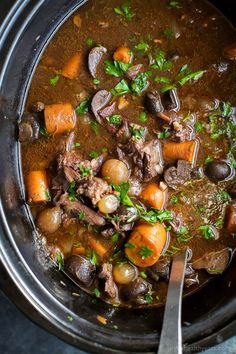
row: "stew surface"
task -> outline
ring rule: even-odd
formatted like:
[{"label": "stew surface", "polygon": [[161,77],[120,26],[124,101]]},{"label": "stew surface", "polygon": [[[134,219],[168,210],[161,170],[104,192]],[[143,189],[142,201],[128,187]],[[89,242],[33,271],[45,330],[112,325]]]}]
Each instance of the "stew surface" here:
[{"label": "stew surface", "polygon": [[172,257],[186,247],[191,249],[192,257],[188,264],[185,279],[185,293],[195,291],[212,277],[222,274],[230,262],[236,243],[236,188],[235,184],[236,120],[236,33],[224,17],[204,1],[132,0],[129,4],[118,0],[90,0],[62,26],[45,51],[33,77],[24,114],[19,125],[19,139],[21,143],[23,168],[27,198],[40,236],[50,257],[84,289],[95,296],[116,306],[159,306],[165,302]]}]

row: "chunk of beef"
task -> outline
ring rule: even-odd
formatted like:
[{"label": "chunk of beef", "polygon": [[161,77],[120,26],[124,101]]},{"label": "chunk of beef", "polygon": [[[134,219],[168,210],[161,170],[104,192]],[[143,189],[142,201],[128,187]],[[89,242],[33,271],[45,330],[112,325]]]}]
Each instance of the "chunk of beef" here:
[{"label": "chunk of beef", "polygon": [[105,281],[105,291],[109,296],[110,297],[114,299],[115,298],[118,296],[118,290],[113,278],[112,271],[113,267],[112,264],[108,263],[104,263],[102,266],[102,268],[99,274],[99,278],[104,279]]},{"label": "chunk of beef", "polygon": [[163,165],[164,163],[162,153],[161,146],[158,140],[152,140],[144,145],[140,152],[143,157],[142,159],[143,161],[143,177],[144,181],[148,181],[153,178],[162,173],[163,171]]},{"label": "chunk of beef", "polygon": [[90,176],[85,180],[80,183],[78,188],[77,191],[78,194],[81,194],[91,199],[92,202],[94,206],[96,206],[100,199],[105,195],[111,192],[111,188],[106,181],[100,178],[92,176]]},{"label": "chunk of beef", "polygon": [[33,140],[38,139],[40,126],[37,120],[33,115],[27,113],[23,115],[20,123],[19,124],[19,140],[21,143],[33,141]]},{"label": "chunk of beef", "polygon": [[156,263],[151,267],[147,269],[147,273],[153,280],[158,281],[160,277],[168,281],[170,274],[171,259],[168,257],[163,257]]},{"label": "chunk of beef", "polygon": [[88,58],[88,65],[90,73],[94,79],[95,77],[96,79],[97,72],[97,68],[104,54],[107,53],[107,49],[106,48],[101,46],[96,46],[98,47],[94,47],[90,52]]},{"label": "chunk of beef", "polygon": [[94,281],[96,269],[95,265],[90,262],[89,260],[82,256],[78,255],[72,255],[66,260],[65,265],[65,269],[75,277],[75,279],[79,280],[81,283],[87,287],[90,287]]},{"label": "chunk of beef", "polygon": [[96,212],[85,205],[80,201],[76,200],[77,201],[70,201],[68,197],[68,193],[64,193],[59,200],[57,204],[63,206],[64,209],[68,215],[75,216],[73,215],[78,216],[79,213],[83,213],[84,217],[83,216],[83,221],[88,223],[92,225],[103,226],[106,222],[104,217],[100,215]]},{"label": "chunk of beef", "polygon": [[62,174],[58,174],[58,175],[52,178],[51,183],[51,190],[53,203],[56,204],[60,198],[62,194],[63,194],[67,191],[69,187],[69,183],[64,177]]},{"label": "chunk of beef", "polygon": [[191,174],[192,168],[191,164],[187,161],[183,160],[179,160],[177,163],[177,168],[173,166],[168,168],[165,172],[164,175],[164,179],[167,185],[173,189],[176,189],[178,185],[183,184],[187,181],[191,179]]},{"label": "chunk of beef", "polygon": [[131,80],[135,80],[136,78],[143,69],[143,65],[142,64],[138,64],[136,65],[135,65],[129,68],[126,73],[126,77]]},{"label": "chunk of beef", "polygon": [[117,141],[120,143],[125,143],[131,138],[131,134],[129,126],[127,120],[124,120],[122,123],[122,124],[116,134]]},{"label": "chunk of beef", "polygon": [[214,252],[206,253],[199,259],[193,262],[192,265],[193,269],[197,270],[200,269],[204,269],[209,273],[214,275],[215,274],[221,274],[227,267],[231,259],[231,255],[232,253],[231,249],[227,248],[222,249],[222,250]]}]

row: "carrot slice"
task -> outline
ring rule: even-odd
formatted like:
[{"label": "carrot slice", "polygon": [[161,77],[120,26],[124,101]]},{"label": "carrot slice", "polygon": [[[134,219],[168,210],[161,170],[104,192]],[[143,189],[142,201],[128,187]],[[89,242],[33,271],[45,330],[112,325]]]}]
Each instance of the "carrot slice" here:
[{"label": "carrot slice", "polygon": [[62,70],[62,76],[63,76],[70,79],[74,79],[78,77],[80,67],[81,63],[81,53],[79,52],[77,52],[67,61]]},{"label": "carrot slice", "polygon": [[26,185],[28,196],[28,200],[30,203],[32,202],[36,203],[49,201],[49,195],[50,197],[48,185],[48,180],[47,176],[46,171],[42,171],[41,170],[37,171],[31,171],[26,178]]},{"label": "carrot slice", "polygon": [[113,59],[117,61],[119,61],[127,64],[132,62],[132,53],[130,49],[126,47],[120,47],[118,48],[117,48],[113,55]]},{"label": "carrot slice", "polygon": [[89,243],[92,249],[94,249],[95,252],[102,258],[104,258],[108,251],[108,249],[102,244],[97,240],[91,237],[89,240]]},{"label": "carrot slice", "polygon": [[155,183],[151,183],[145,186],[142,191],[140,195],[140,197],[148,202],[150,206],[151,206],[159,210],[162,210],[165,206],[167,202],[168,198],[168,189],[165,183],[164,182],[160,182],[160,184]]},{"label": "carrot slice", "polygon": [[163,145],[163,156],[165,161],[168,162],[172,162],[178,160],[186,160],[192,163],[196,160],[196,158],[199,146],[199,142],[196,140],[191,140],[193,141],[179,142],[168,142]]},{"label": "carrot slice", "polygon": [[167,237],[167,233],[163,225],[159,222],[151,225],[144,223],[140,224],[136,227],[134,229],[128,240],[128,242],[126,245],[125,252],[128,257],[132,263],[139,267],[147,267],[151,266],[157,262],[163,250],[166,243]]},{"label": "carrot slice", "polygon": [[44,115],[45,122],[46,128],[49,133],[62,133],[68,130],[74,129],[76,124],[76,115],[74,110],[71,104],[69,103],[56,103],[58,104],[47,105],[45,106]]}]

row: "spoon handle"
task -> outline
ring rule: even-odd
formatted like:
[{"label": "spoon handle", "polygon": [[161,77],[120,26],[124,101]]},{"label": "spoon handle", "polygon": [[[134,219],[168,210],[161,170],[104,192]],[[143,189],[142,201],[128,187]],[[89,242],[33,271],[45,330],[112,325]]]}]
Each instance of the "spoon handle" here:
[{"label": "spoon handle", "polygon": [[186,266],[189,254],[188,247],[186,250],[180,254],[176,255],[173,259],[169,283],[163,323],[160,341],[159,345],[158,354],[182,354],[182,334],[181,323],[182,301],[182,297],[184,278]]}]

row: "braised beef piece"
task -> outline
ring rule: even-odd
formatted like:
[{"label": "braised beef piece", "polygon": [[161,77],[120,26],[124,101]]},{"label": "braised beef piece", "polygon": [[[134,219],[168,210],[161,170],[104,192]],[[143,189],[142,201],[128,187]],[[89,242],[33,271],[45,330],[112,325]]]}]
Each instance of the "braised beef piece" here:
[{"label": "braised beef piece", "polygon": [[56,204],[60,198],[62,194],[63,194],[67,191],[69,187],[69,183],[64,177],[62,174],[57,174],[56,176],[51,179],[51,188],[52,200],[54,204]]},{"label": "braised beef piece", "polygon": [[200,269],[204,269],[210,274],[221,274],[227,267],[231,259],[232,251],[232,250],[228,248],[227,248],[222,249],[222,250],[214,252],[206,253],[200,258],[192,263],[192,267],[196,270]]},{"label": "braised beef piece", "polygon": [[190,141],[194,139],[195,139],[196,135],[195,130],[192,125],[186,124],[184,125],[176,121],[174,122],[173,123],[174,131],[172,131],[171,138],[171,140],[176,141],[184,142],[185,141]]},{"label": "braised beef piece", "polygon": [[187,181],[191,179],[192,166],[191,165],[188,161],[183,160],[179,160],[177,163],[177,167],[172,166],[167,169],[164,174],[164,179],[167,185],[173,189],[177,189],[178,185],[182,185],[183,184]]},{"label": "braised beef piece", "polygon": [[194,285],[198,285],[199,283],[198,273],[193,269],[191,264],[189,263],[187,263],[185,273],[184,286],[188,288],[189,287]]},{"label": "braised beef piece", "polygon": [[105,195],[109,193],[111,193],[112,189],[111,188],[106,181],[100,178],[92,176],[90,176],[87,178],[79,184],[77,191],[78,194],[81,194],[91,199],[92,202],[94,206],[96,206],[100,199]]},{"label": "braised beef piece", "polygon": [[66,260],[65,265],[65,270],[72,274],[72,275],[84,285],[87,287],[90,287],[94,281],[96,269],[95,265],[91,263],[88,259],[82,256],[78,255],[72,255]]},{"label": "braised beef piece", "polygon": [[77,216],[80,214],[78,213],[83,213],[83,220],[81,220],[88,223],[91,225],[103,226],[106,222],[104,217],[100,215],[96,212],[88,207],[80,201],[78,200],[74,201],[70,201],[68,193],[64,193],[60,198],[57,204],[62,206],[67,214],[73,217],[73,216]]},{"label": "braised beef piece", "polygon": [[113,267],[112,264],[108,263],[103,263],[102,266],[101,270],[98,276],[100,278],[105,280],[105,291],[109,296],[109,297],[114,299],[115,298],[118,296],[118,290],[113,278],[112,271]]},{"label": "braised beef piece", "polygon": [[152,179],[163,172],[163,163],[164,163],[161,150],[161,146],[158,140],[152,140],[144,145],[140,152],[140,154],[144,157],[142,158],[143,164],[143,179],[144,181],[148,181]]},{"label": "braised beef piece", "polygon": [[21,121],[19,124],[19,140],[21,143],[30,142],[34,140],[38,139],[39,135],[39,131],[40,127],[39,123],[35,117],[34,116],[34,115],[27,113],[26,113],[22,116]]},{"label": "braised beef piece", "polygon": [[142,64],[138,64],[136,65],[135,65],[129,68],[126,73],[126,77],[131,80],[135,80],[136,78],[143,69],[143,65]]},{"label": "braised beef piece", "polygon": [[150,292],[152,287],[150,283],[139,277],[138,278],[134,280],[130,283],[129,284],[122,287],[121,292],[122,295],[125,300],[138,305],[145,304],[146,302],[144,296],[149,292]]},{"label": "braised beef piece", "polygon": [[94,115],[98,123],[102,124],[103,122],[102,118],[99,113],[103,108],[107,106],[112,96],[110,92],[105,90],[100,90],[94,95],[91,104],[91,108]]},{"label": "braised beef piece", "polygon": [[97,68],[104,54],[107,53],[107,49],[106,48],[101,46],[96,46],[98,47],[94,47],[90,52],[88,58],[88,65],[90,73],[94,79],[95,77],[96,79],[97,72]]},{"label": "braised beef piece", "polygon": [[153,280],[158,281],[160,277],[168,281],[170,274],[171,259],[168,257],[163,257],[156,263],[153,266],[149,268],[147,268],[147,273]]},{"label": "braised beef piece", "polygon": [[123,120],[122,124],[116,134],[116,138],[119,143],[125,143],[131,138],[131,134],[128,122],[126,121],[128,120]]}]

